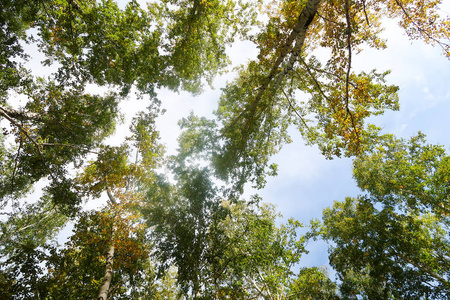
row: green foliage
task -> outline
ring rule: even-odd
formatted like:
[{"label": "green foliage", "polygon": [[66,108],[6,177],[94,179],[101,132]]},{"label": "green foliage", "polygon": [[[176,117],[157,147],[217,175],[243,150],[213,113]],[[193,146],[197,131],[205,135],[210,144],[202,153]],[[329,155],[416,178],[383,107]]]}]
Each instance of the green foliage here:
[{"label": "green foliage", "polygon": [[[238,76],[224,88],[216,115],[223,125],[220,129],[222,151],[215,161],[223,179],[241,177],[243,181],[252,181],[258,188],[264,185],[270,157],[279,151],[283,144],[291,142],[287,128],[297,127],[307,144],[318,145],[323,154],[328,158],[344,156],[357,156],[364,152],[376,137],[376,131],[364,122],[371,116],[382,114],[387,110],[398,110],[398,87],[388,84],[386,80],[389,71],[369,71],[355,72],[352,62],[355,56],[367,48],[384,49],[386,45],[379,35],[382,30],[382,17],[400,17],[402,26],[412,38],[420,38],[427,42],[441,46],[448,56],[449,42],[448,19],[437,14],[438,1],[393,1],[330,1],[311,0],[307,1],[281,1],[277,3],[269,3],[266,7],[268,18],[260,30],[251,39],[259,49],[258,57],[239,69]],[[330,54],[321,61],[315,55],[318,47]],[[430,15],[437,24],[431,26],[424,20]]]},{"label": "green foliage", "polygon": [[355,160],[354,165],[354,175],[359,187],[363,190],[378,198],[384,206],[408,210],[416,214],[431,212],[442,221],[448,224],[449,210],[449,200],[450,188],[448,183],[450,179],[450,157],[446,154],[443,146],[427,144],[424,135],[420,133],[407,141],[398,139],[391,135],[386,136],[371,147],[364,156]]},{"label": "green foliage", "polygon": [[224,299],[228,299],[260,297],[270,299],[279,299],[287,296],[294,275],[293,268],[299,261],[305,251],[306,238],[298,235],[298,231],[302,226],[299,222],[291,219],[285,224],[276,226],[277,216],[273,205],[259,203],[260,199],[256,197],[250,202],[240,201],[236,203],[223,201],[221,205],[230,210],[229,214],[214,227],[214,234],[215,256],[209,271],[215,275],[213,290]]},{"label": "green foliage", "polygon": [[[69,180],[65,173],[69,164],[81,165],[86,155],[95,151],[106,137],[113,132],[118,114],[119,96],[112,92],[102,96],[87,93],[88,84],[109,85],[110,90],[119,90],[121,96],[128,94],[132,86],[136,86],[140,92],[155,97],[154,88],[164,86],[177,91],[180,87],[198,93],[202,84],[202,77],[211,82],[213,76],[227,64],[227,57],[224,50],[225,45],[233,40],[234,33],[246,31],[254,22],[251,5],[231,2],[189,2],[171,1],[149,4],[146,10],[135,1],[131,1],[122,10],[115,1],[76,0],[20,1],[10,0],[2,4],[1,23],[1,58],[0,115],[11,123],[17,144],[15,156],[10,150],[2,163],[11,177],[1,196],[18,195],[27,191],[28,186],[48,175],[55,184]],[[44,65],[54,65],[59,69],[46,80],[34,78],[23,66],[27,58],[22,41],[34,44],[46,57]],[[26,106],[19,109],[9,108],[13,97],[26,97]],[[150,125],[155,115],[144,121]]]},{"label": "green foliage", "polygon": [[148,224],[152,229],[152,236],[157,250],[154,254],[157,261],[161,263],[159,272],[163,272],[173,264],[178,268],[177,279],[184,293],[188,292],[189,288],[193,289],[193,295],[200,291],[200,284],[204,284],[208,251],[208,243],[211,233],[209,229],[215,217],[219,214],[221,209],[206,170],[187,170],[179,175],[179,184],[176,189],[165,182],[150,188],[147,196],[149,203],[149,207],[144,209],[144,214]]},{"label": "green foliage", "polygon": [[26,83],[28,79],[27,70],[16,60],[23,59],[28,57],[20,43],[21,40],[27,40],[25,31],[29,28],[31,22],[36,19],[39,9],[38,1],[25,1],[6,0],[2,2],[2,9],[0,13],[0,83],[0,104],[4,104],[4,99],[7,95],[9,89],[18,87]]},{"label": "green foliage", "polygon": [[[387,84],[388,71],[353,72],[352,57],[367,47],[382,49],[386,45],[379,37],[382,16],[400,18],[400,24],[410,37],[441,46],[449,57],[448,20],[437,15],[437,1],[357,1],[285,0],[262,7],[261,1],[203,0],[161,0],[142,7],[134,0],[128,2],[123,9],[113,0],[3,0],[0,15],[0,117],[12,127],[0,133],[0,208],[7,208],[0,223],[0,282],[1,296],[13,299],[91,299],[105,286],[110,299],[251,299],[426,298],[445,298],[449,291],[449,198],[450,160],[441,146],[426,145],[422,134],[407,142],[379,134],[379,129],[365,123],[368,117],[398,109],[398,87]],[[324,211],[323,226],[314,221],[312,232],[299,236],[301,224],[294,220],[278,225],[275,209],[255,196],[249,201],[240,200],[244,184],[251,181],[258,188],[264,187],[266,175],[276,175],[276,165],[269,165],[270,157],[291,141],[288,131],[294,125],[308,144],[318,145],[325,157],[356,156],[354,174],[360,188],[369,193],[356,199],[349,198]],[[224,87],[214,121],[192,115],[180,121],[179,154],[166,161],[175,180],[173,184],[154,173],[164,158],[154,120],[160,113],[155,90],[162,87],[199,93],[205,81],[211,84],[215,75],[222,72],[229,62],[225,49],[238,36],[251,41],[259,48],[259,57],[238,68],[238,76]],[[141,97],[150,97],[152,104],[133,119],[129,137],[119,146],[104,145],[105,138],[113,133],[120,114],[118,104],[134,87]],[[320,234],[332,243],[329,260],[340,278],[339,284],[331,281],[324,270],[304,267],[296,274],[292,271],[304,252],[307,240]],[[25,68],[28,57],[25,42],[34,45],[45,57],[43,64],[56,70],[44,80]],[[77,221],[71,241],[58,248],[47,243],[70,217]],[[98,198],[106,191],[110,201],[109,207],[97,212],[79,212],[83,198]],[[45,185],[41,199],[32,205],[21,202],[39,180]],[[323,63],[313,55],[316,47],[328,48],[329,56]],[[91,94],[91,85],[108,87],[109,93]],[[215,176],[232,184],[227,188],[217,188]],[[267,18],[258,18],[255,5],[267,13]],[[105,283],[110,270],[115,271],[109,288]],[[25,100],[21,108],[15,101],[17,96]],[[105,253],[110,248],[116,253],[108,259]],[[4,145],[8,136],[13,146]],[[210,162],[212,168],[199,167]],[[259,31],[249,34],[258,25]]]},{"label": "green foliage", "polygon": [[44,298],[47,294],[48,286],[43,278],[45,271],[44,263],[48,258],[49,252],[54,246],[47,243],[48,239],[54,237],[67,221],[67,217],[56,210],[48,197],[43,197],[39,202],[21,207],[16,207],[13,212],[9,212],[7,220],[0,222],[0,254],[2,258],[0,262],[0,290],[4,299],[33,299]]},{"label": "green foliage", "polygon": [[[38,248],[32,243],[25,243],[20,245],[15,249],[15,253],[6,260],[1,263],[0,276],[0,291],[1,289],[3,299],[44,299],[48,294],[48,286],[45,281],[42,280],[42,275],[44,272],[44,268],[41,263],[48,258],[48,252]],[[46,248],[51,248],[47,246]]]},{"label": "green foliage", "polygon": [[0,253],[4,256],[10,255],[14,256],[16,249],[20,249],[23,245],[32,245],[36,248],[44,245],[48,239],[55,235],[65,223],[67,221],[67,217],[57,211],[52,203],[46,196],[36,203],[15,209],[15,211],[9,213],[9,217],[7,220],[0,222],[1,233],[0,242]]},{"label": "green foliage", "polygon": [[330,249],[330,263],[336,270],[342,282],[341,293],[346,297],[361,295],[366,298],[400,298],[417,299],[422,298],[445,299],[450,291],[448,258],[450,253],[448,206],[449,201],[448,186],[448,157],[441,146],[427,145],[423,135],[419,134],[407,142],[388,136],[376,146],[355,161],[354,172],[358,185],[370,193],[356,199],[348,198],[343,202],[336,202],[334,206],[324,211],[324,237],[335,244]]},{"label": "green foliage", "polygon": [[[67,167],[71,164],[80,165],[85,157],[98,147],[102,140],[113,132],[118,113],[117,108],[118,100],[116,96],[112,94],[104,97],[84,93],[83,88],[77,87],[61,87],[52,82],[45,83],[42,79],[37,82],[29,85],[23,92],[32,100],[26,104],[27,114],[18,113],[15,122],[13,113],[4,114],[13,124],[12,133],[18,146],[7,152],[2,160],[5,171],[1,176],[5,176],[4,183],[10,185],[1,192],[2,197],[28,191],[27,187],[46,176],[50,177],[53,186],[48,189],[54,191],[64,188],[55,186],[65,184],[65,194],[69,191],[68,186],[72,185],[67,175]],[[69,206],[75,207],[79,201],[73,201]],[[50,193],[57,197],[62,198],[61,193]],[[59,201],[55,199],[55,203],[62,203]]]},{"label": "green foliage", "polygon": [[299,273],[297,278],[292,282],[290,288],[290,292],[287,298],[290,299],[300,299],[304,300],[309,299],[341,299],[337,294],[337,285],[329,279],[325,271],[316,267],[312,267],[310,268],[302,268]]},{"label": "green foliage", "polygon": [[177,185],[173,186],[162,180],[148,187],[147,205],[143,207],[143,213],[148,224],[152,229],[152,240],[155,246],[154,259],[159,265],[160,276],[173,265],[177,270],[177,281],[183,294],[188,298],[203,299],[214,297],[221,299],[237,299],[245,297],[268,295],[285,295],[293,274],[292,267],[300,260],[301,254],[305,252],[304,245],[306,241],[305,237],[297,237],[297,231],[301,224],[291,219],[287,225],[275,226],[277,216],[273,207],[264,205],[259,206],[259,199],[255,197],[253,204],[237,200],[231,195],[229,201],[224,201],[219,190],[210,181],[211,174],[206,169],[180,168],[176,168]]},{"label": "green foliage", "polygon": [[17,170],[17,163],[15,162],[14,153],[17,151],[10,151],[13,150],[18,150],[16,149],[8,149],[5,145],[5,140],[7,136],[0,132],[0,199],[2,199],[0,202],[0,208],[3,208],[7,203],[8,198],[17,199],[23,196],[30,191],[32,181],[30,179],[26,174],[18,174],[16,170]]}]

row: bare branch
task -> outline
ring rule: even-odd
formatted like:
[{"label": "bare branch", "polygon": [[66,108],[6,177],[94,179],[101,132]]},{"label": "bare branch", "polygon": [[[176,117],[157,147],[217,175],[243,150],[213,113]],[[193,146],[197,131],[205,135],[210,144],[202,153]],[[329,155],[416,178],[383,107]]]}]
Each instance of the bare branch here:
[{"label": "bare branch", "polygon": [[298,112],[294,106],[292,104],[289,97],[284,90],[283,88],[282,91],[288,102],[289,106],[299,118],[302,122],[309,132],[311,132],[310,128],[309,127],[304,119]]},{"label": "bare branch", "polygon": [[350,117],[353,128],[357,137],[357,146],[359,149],[359,134],[355,123],[353,114],[350,109],[349,104],[350,75],[352,64],[352,48],[351,41],[352,29],[350,15],[350,7],[349,0],[345,0],[345,5],[344,3],[345,10],[345,14],[347,26],[346,30],[347,40],[348,63],[346,75],[345,86],[345,98],[346,112]]},{"label": "bare branch", "polygon": [[366,9],[366,0],[362,0],[364,15],[365,13],[365,17],[367,25],[370,26],[369,20]]}]

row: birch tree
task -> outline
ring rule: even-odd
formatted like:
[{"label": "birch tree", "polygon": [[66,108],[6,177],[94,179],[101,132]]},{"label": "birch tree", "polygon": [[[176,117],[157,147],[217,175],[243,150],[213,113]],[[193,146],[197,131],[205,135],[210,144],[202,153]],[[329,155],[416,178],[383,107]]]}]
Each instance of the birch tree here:
[{"label": "birch tree", "polygon": [[[379,37],[383,27],[383,18],[395,18],[411,39],[419,39],[442,48],[445,56],[449,56],[449,17],[439,10],[440,1],[354,1],[350,0],[328,1],[289,1],[271,2],[263,6],[267,13],[267,19],[260,31],[251,37],[259,51],[259,56],[239,68],[237,77],[224,88],[216,114],[221,123],[220,133],[224,149],[216,158],[216,164],[223,179],[241,177],[254,182],[256,186],[263,186],[265,175],[271,172],[268,164],[269,158],[280,150],[283,144],[291,142],[287,129],[293,126],[297,128],[307,144],[317,145],[326,158],[358,155],[378,136],[378,128],[364,123],[368,117],[381,114],[386,110],[398,110],[398,87],[388,84],[386,77],[389,71],[376,71],[376,66],[370,71],[356,72],[353,58],[367,48],[383,49],[387,44]],[[317,56],[318,51],[327,52],[326,56]]]}]

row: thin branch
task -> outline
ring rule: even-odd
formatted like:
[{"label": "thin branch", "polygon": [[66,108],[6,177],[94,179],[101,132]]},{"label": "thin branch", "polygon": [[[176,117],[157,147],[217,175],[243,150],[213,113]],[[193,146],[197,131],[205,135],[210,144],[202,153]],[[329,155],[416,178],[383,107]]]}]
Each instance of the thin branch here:
[{"label": "thin branch", "polygon": [[350,117],[352,125],[355,131],[357,138],[357,146],[359,149],[359,134],[355,124],[354,117],[349,107],[349,88],[350,76],[352,61],[352,50],[351,39],[352,31],[350,15],[350,7],[349,0],[346,0],[344,5],[345,9],[345,14],[347,26],[346,30],[347,40],[348,63],[346,75],[345,86],[345,95],[346,109],[347,113]]},{"label": "thin branch", "polygon": [[0,115],[2,115],[9,121],[19,129],[35,146],[40,155],[43,156],[38,143],[33,139],[23,127],[21,124],[19,124],[5,112],[3,108],[0,107]]},{"label": "thin branch", "polygon": [[254,299],[258,297],[258,296],[263,294],[263,292],[253,279],[252,277],[251,279],[251,277],[247,275],[246,278],[247,276],[247,280],[248,280],[252,283],[254,287],[258,292],[258,293],[257,297],[251,298],[249,299]]},{"label": "thin branch", "polygon": [[43,217],[40,218],[37,222],[26,226],[18,229],[15,231],[15,235],[16,234],[26,229],[36,226],[49,217],[52,216],[51,213],[52,210],[55,210],[52,208],[51,210],[47,211],[47,214]]},{"label": "thin branch", "polygon": [[366,9],[366,0],[362,0],[364,15],[365,13],[365,17],[367,25],[370,26],[369,20]]},{"label": "thin branch", "polygon": [[312,80],[313,80],[317,87],[321,95],[329,102],[330,102],[329,98],[328,97],[324,92],[320,84],[314,75],[311,71],[310,67],[307,65],[303,58],[300,57],[300,61],[304,66],[305,67],[308,74]]},{"label": "thin branch", "polygon": [[263,283],[263,286],[264,284],[266,291],[267,289],[268,296],[271,298],[273,298],[269,287],[267,284],[267,283],[261,271],[260,272],[260,268],[256,267],[256,269],[260,278]]},{"label": "thin branch", "polygon": [[38,145],[47,146],[54,146],[67,147],[80,150],[83,150],[89,153],[95,154],[99,154],[99,152],[90,150],[87,148],[82,146],[69,144],[55,143],[41,143]]},{"label": "thin branch", "polygon": [[409,13],[403,5],[400,0],[394,0],[401,9],[405,15],[412,23],[418,30],[420,32],[431,40],[435,42],[445,51],[447,51],[447,49],[446,48],[450,47],[450,45],[442,42],[433,37],[432,35],[425,30],[420,27],[410,15]]},{"label": "thin branch", "polygon": [[309,127],[304,119],[298,112],[291,102],[289,97],[284,90],[283,88],[282,91],[282,92],[286,98],[286,99],[288,102],[289,106],[299,118],[310,133],[311,133],[311,131]]},{"label": "thin branch", "polygon": [[[341,77],[331,72],[327,71],[324,69],[319,69],[312,66],[310,66],[306,64],[305,66],[310,70],[312,70],[316,72],[325,74],[333,77],[339,80],[341,80]],[[357,88],[357,85],[350,81],[349,82],[349,83],[352,87]]]},{"label": "thin branch", "polygon": [[430,268],[424,264],[422,264],[418,263],[411,259],[406,256],[403,255],[395,249],[390,250],[392,251],[387,250],[390,255],[397,256],[401,259],[408,263],[409,263],[420,270],[427,273],[433,278],[441,283],[445,286],[449,286],[449,282]]},{"label": "thin branch", "polygon": [[51,17],[50,13],[49,13],[45,3],[45,1],[39,1],[42,5],[47,16],[47,17],[51,18]]},{"label": "thin branch", "polygon": [[321,18],[328,22],[332,23],[336,25],[339,25],[339,23],[335,21],[329,19],[325,17],[318,12],[315,13]]},{"label": "thin branch", "polygon": [[[0,107],[0,115],[2,115],[22,132],[36,147],[42,157],[41,146],[60,146],[67,147],[84,150],[90,153],[97,154],[98,154],[98,152],[89,150],[81,146],[57,143],[37,143],[28,133],[23,127],[24,126],[20,124],[15,121],[7,112],[9,112],[2,107]],[[34,118],[29,118],[35,120],[39,120],[38,118],[32,117]]]},{"label": "thin branch", "polygon": [[15,193],[14,192],[14,184],[16,173],[18,162],[19,155],[22,147],[23,145],[23,141],[24,140],[20,139],[20,143],[17,151],[16,158],[15,157],[13,172],[11,178],[11,194]]}]

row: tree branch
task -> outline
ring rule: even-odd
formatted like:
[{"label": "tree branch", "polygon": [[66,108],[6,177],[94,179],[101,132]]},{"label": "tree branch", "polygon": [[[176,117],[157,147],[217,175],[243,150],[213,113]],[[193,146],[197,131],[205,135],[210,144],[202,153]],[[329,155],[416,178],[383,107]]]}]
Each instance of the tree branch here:
[{"label": "tree branch", "polygon": [[[235,125],[243,115],[244,111],[250,111],[250,115],[254,115],[260,101],[270,84],[275,78],[277,74],[275,88],[276,90],[284,77],[292,68],[303,46],[307,30],[309,26],[314,18],[319,6],[321,0],[308,0],[308,1],[300,14],[296,23],[282,48],[281,52],[273,65],[269,74],[259,89],[258,93],[252,101],[250,108],[243,111],[228,127],[225,131],[235,126]],[[291,55],[283,71],[279,73],[279,67],[285,59],[290,51]],[[295,41],[294,49],[291,51],[290,50]]]},{"label": "tree branch", "polygon": [[0,107],[0,111],[1,115],[5,116],[8,120],[7,116],[11,118],[23,121],[27,120],[32,121],[41,121],[43,120],[42,116],[36,113],[20,111],[9,107],[1,106]]},{"label": "tree branch", "polygon": [[350,15],[350,7],[349,0],[345,0],[345,5],[344,3],[345,10],[345,14],[347,26],[346,30],[347,40],[348,63],[346,75],[345,86],[345,92],[346,112],[350,117],[353,128],[357,137],[357,146],[359,149],[359,134],[355,123],[353,114],[349,107],[349,94],[350,76],[352,61],[352,52],[351,39],[352,31]]},{"label": "tree branch", "polygon": [[420,32],[424,35],[431,40],[435,42],[445,51],[450,47],[450,45],[442,42],[438,40],[434,37],[428,32],[420,27],[410,15],[409,13],[401,2],[400,0],[395,0],[396,4],[400,7],[402,11],[405,15],[418,30]]},{"label": "tree branch", "polygon": [[23,127],[22,125],[17,123],[14,119],[7,114],[3,107],[0,107],[0,115],[2,115],[15,126],[34,144],[38,152],[41,156],[41,157],[43,156],[39,145],[28,133]]},{"label": "tree branch", "polygon": [[311,131],[305,120],[303,118],[298,112],[294,106],[292,104],[289,97],[284,90],[283,88],[282,91],[282,92],[286,98],[288,102],[289,106],[294,112],[302,122],[309,132],[311,132]]},{"label": "tree branch", "polygon": [[108,197],[112,204],[117,205],[118,203],[115,198],[110,191],[108,186],[106,186],[106,189]]}]

